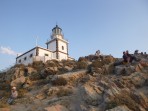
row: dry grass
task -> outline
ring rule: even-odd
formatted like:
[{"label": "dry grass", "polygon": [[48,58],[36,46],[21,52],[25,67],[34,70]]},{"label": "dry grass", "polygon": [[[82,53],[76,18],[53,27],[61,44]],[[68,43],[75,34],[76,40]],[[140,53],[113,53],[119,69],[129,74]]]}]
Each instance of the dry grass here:
[{"label": "dry grass", "polygon": [[67,82],[65,78],[59,77],[61,78],[54,79],[56,80],[51,81],[52,85],[59,86],[63,86],[67,85]]},{"label": "dry grass", "polygon": [[58,73],[56,74],[62,74],[68,72],[70,72],[65,68],[63,67],[58,69]]},{"label": "dry grass", "polygon": [[45,64],[41,61],[35,61],[32,63],[32,67],[38,71],[39,72],[44,68]]},{"label": "dry grass", "polygon": [[95,60],[97,61],[93,61],[91,65],[91,66],[97,68],[95,67],[99,68],[103,68],[102,67],[104,64],[104,62],[102,61]]},{"label": "dry grass", "polygon": [[17,64],[13,67],[17,67],[23,70],[24,70],[25,66],[24,64]]},{"label": "dry grass", "polygon": [[115,96],[114,100],[107,104],[106,109],[110,109],[117,106],[121,105],[125,105],[130,109],[134,111],[140,111],[138,104],[131,98],[129,94],[123,93],[125,94],[116,95],[116,98]]},{"label": "dry grass", "polygon": [[59,66],[59,62],[56,60],[48,60],[47,62],[46,60],[45,66],[48,67],[58,67]]},{"label": "dry grass", "polygon": [[75,63],[77,64],[76,65],[75,69],[85,69],[89,66],[88,65],[85,61],[79,61]]},{"label": "dry grass", "polygon": [[37,72],[33,72],[33,73],[29,75],[29,79],[32,81],[40,80],[42,78],[40,74],[40,73]]},{"label": "dry grass", "polygon": [[18,98],[21,98],[25,96],[25,94],[29,91],[26,89],[19,89],[18,92]]},{"label": "dry grass", "polygon": [[54,62],[50,60],[48,60],[45,65],[47,67],[56,67],[58,65],[57,62]]},{"label": "dry grass", "polygon": [[72,60],[62,60],[61,62],[63,63],[63,67],[66,66],[70,67],[74,67],[76,65],[76,61]]},{"label": "dry grass", "polygon": [[0,101],[0,108],[8,108],[10,106],[5,102]]},{"label": "dry grass", "polygon": [[81,57],[78,59],[78,62],[86,61],[84,62],[88,61],[85,57]]},{"label": "dry grass", "polygon": [[74,92],[70,89],[62,87],[61,86],[56,94],[58,97],[67,96],[73,93]]}]

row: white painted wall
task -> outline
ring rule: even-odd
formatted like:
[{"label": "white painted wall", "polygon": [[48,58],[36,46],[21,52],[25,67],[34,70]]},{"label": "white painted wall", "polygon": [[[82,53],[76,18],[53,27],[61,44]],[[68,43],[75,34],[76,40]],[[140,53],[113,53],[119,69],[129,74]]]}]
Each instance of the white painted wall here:
[{"label": "white painted wall", "polygon": [[[39,48],[39,55],[37,56],[41,57],[43,62],[47,62],[45,61],[50,60],[53,58],[53,53],[45,49]],[[47,57],[47,55],[48,55],[48,56]]]},{"label": "white painted wall", "polygon": [[48,54],[48,58],[49,56],[51,59],[52,55],[52,52],[49,51],[45,49],[46,50],[39,48],[39,55],[37,56],[45,56],[45,54]]},{"label": "white painted wall", "polygon": [[[38,52],[38,56],[36,56],[36,47],[35,49],[21,56],[16,59],[16,64],[22,64],[27,65],[33,63],[33,61],[41,61],[46,62],[47,60],[56,59],[56,54],[47,50],[47,49],[42,48],[38,48],[39,54]],[[34,56],[30,57],[31,53],[33,55]],[[26,60],[24,59],[26,56]],[[21,60],[21,62],[18,61]]]},{"label": "white painted wall", "polygon": [[[36,49],[33,50],[21,56],[16,59],[16,64],[21,64],[28,65],[28,64],[33,62],[33,57],[36,56]],[[33,55],[34,56],[30,57],[31,53]],[[26,60],[23,59],[26,57]],[[18,61],[21,60],[21,62]]]},{"label": "white painted wall", "polygon": [[[66,53],[67,53],[67,44],[64,42],[59,40],[58,42],[59,46],[58,49],[59,47],[59,51]],[[62,50],[62,45],[64,48],[64,50]]]},{"label": "white painted wall", "polygon": [[56,41],[57,40],[53,41],[52,42],[48,44],[48,49],[51,51],[56,51]]},{"label": "white painted wall", "polygon": [[59,52],[59,60],[66,59],[67,61],[68,57],[67,54],[66,54]]},{"label": "white painted wall", "polygon": [[53,40],[55,38],[63,39],[63,36],[61,35],[54,35],[52,36]]},{"label": "white painted wall", "polygon": [[52,59],[56,59],[56,52],[54,52],[53,55]]}]

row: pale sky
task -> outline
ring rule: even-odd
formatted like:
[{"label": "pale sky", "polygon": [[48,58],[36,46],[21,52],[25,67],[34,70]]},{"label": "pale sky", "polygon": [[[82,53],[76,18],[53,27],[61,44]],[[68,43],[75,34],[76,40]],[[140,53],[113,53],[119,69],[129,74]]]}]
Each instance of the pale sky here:
[{"label": "pale sky", "polygon": [[35,47],[35,39],[38,35],[38,45],[42,47],[46,48],[45,42],[50,38],[51,30],[57,23],[62,29],[65,37],[69,42],[69,53],[71,57],[77,59],[81,56],[86,56],[90,54],[94,54],[96,50],[100,50],[104,54],[110,54],[116,57],[122,57],[122,53],[125,49],[132,53],[137,49],[142,52],[148,52],[147,44],[148,40],[148,0],[0,0],[0,70],[4,69],[11,66],[15,64],[16,58],[17,53],[23,53]]}]

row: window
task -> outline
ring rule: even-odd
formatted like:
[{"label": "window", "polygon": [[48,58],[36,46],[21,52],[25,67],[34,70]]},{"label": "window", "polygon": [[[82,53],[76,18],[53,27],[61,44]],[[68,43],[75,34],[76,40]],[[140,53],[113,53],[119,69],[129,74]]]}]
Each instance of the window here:
[{"label": "window", "polygon": [[28,58],[24,57],[24,61],[25,60]]},{"label": "window", "polygon": [[64,50],[64,46],[62,46],[62,50]]},{"label": "window", "polygon": [[32,58],[33,54],[30,54],[30,58]]},{"label": "window", "polygon": [[21,63],[21,59],[20,58],[19,63]]},{"label": "window", "polygon": [[45,56],[48,56],[48,54],[45,54]]}]

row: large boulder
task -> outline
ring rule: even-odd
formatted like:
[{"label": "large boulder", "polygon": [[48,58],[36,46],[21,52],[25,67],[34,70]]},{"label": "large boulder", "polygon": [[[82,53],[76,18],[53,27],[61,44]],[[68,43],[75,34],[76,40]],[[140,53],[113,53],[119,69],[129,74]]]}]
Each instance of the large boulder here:
[{"label": "large boulder", "polygon": [[20,76],[22,77],[16,79],[11,82],[11,86],[19,87],[25,83],[26,79],[24,76]]},{"label": "large boulder", "polygon": [[148,75],[140,72],[136,72],[134,73],[133,73],[128,77],[132,82],[135,86],[141,87],[142,86],[146,83],[148,76]]},{"label": "large boulder", "polygon": [[86,103],[91,105],[96,106],[102,103],[103,99],[102,95],[100,94],[103,92],[99,91],[98,91],[91,86],[87,84],[86,83],[83,87],[83,92],[84,90],[83,95],[83,99],[84,99]]},{"label": "large boulder", "polygon": [[140,64],[138,64],[135,68],[136,73],[137,72],[141,72],[142,71],[144,67]]},{"label": "large boulder", "polygon": [[144,108],[148,110],[148,97],[146,97],[141,91],[140,93],[134,92],[135,93],[131,93],[131,96],[134,101],[139,104]]},{"label": "large boulder", "polygon": [[134,72],[135,72],[135,67],[133,66],[129,66],[127,67],[123,65],[119,66],[115,66],[115,67],[114,71],[116,75],[129,75]]}]

